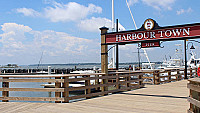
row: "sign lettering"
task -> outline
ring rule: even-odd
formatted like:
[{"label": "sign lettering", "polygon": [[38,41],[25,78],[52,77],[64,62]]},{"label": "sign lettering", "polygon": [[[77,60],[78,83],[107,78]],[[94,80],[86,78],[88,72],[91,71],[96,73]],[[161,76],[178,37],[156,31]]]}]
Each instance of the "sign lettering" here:
[{"label": "sign lettering", "polygon": [[160,47],[160,42],[158,41],[154,42],[141,42],[141,48],[154,47]]}]

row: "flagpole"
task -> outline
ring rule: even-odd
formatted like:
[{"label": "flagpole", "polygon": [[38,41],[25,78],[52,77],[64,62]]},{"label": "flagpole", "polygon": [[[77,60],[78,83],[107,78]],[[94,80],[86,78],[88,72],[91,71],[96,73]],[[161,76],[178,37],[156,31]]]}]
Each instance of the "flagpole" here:
[{"label": "flagpole", "polygon": [[[115,29],[114,22],[114,0],[112,0],[112,32],[114,32],[114,27]],[[113,62],[112,66],[113,64],[113,70],[115,67],[115,47],[113,47],[113,61],[112,64]]]}]

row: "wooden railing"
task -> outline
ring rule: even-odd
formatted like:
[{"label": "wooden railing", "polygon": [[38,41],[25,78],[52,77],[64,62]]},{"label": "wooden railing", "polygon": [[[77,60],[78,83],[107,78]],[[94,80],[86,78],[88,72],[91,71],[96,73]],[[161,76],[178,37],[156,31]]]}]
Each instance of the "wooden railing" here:
[{"label": "wooden railing", "polygon": [[[166,83],[174,81],[178,81],[184,79],[184,70],[185,72],[184,68],[173,68],[171,69],[159,69],[147,71],[142,71],[145,75],[143,77],[144,80],[143,83],[150,84],[155,84],[157,85],[162,83]],[[197,68],[188,68],[187,73],[187,77],[190,78],[197,77]]]},{"label": "wooden railing", "polygon": [[189,88],[190,92],[188,99],[188,102],[190,102],[190,106],[188,112],[189,113],[200,113],[200,97],[199,99],[200,95],[200,78],[194,78],[187,80],[190,82],[187,84],[187,88]]},{"label": "wooden railing", "polygon": [[[139,72],[112,72],[107,75],[103,73],[81,74],[56,75],[0,75],[1,79],[0,78],[0,82],[2,82],[2,88],[0,88],[0,91],[2,91],[2,97],[0,97],[0,100],[2,100],[2,102],[8,102],[9,100],[20,101],[54,101],[57,103],[63,102],[64,103],[68,102],[67,103],[71,100],[85,98],[89,98],[97,96],[101,96],[106,95],[110,93],[115,93],[121,91],[125,91],[142,87],[144,86],[142,77],[143,73]],[[9,82],[32,82],[41,83],[45,82],[50,83],[55,83],[55,87],[51,88],[15,88],[9,87]],[[26,91],[37,92],[55,92],[55,97],[10,97],[8,93],[12,91],[18,91],[22,92]],[[73,91],[83,91],[86,93],[79,95],[72,96],[69,94]],[[85,84],[80,86],[74,87],[70,87],[70,83],[71,84],[75,82],[81,82]]]}]

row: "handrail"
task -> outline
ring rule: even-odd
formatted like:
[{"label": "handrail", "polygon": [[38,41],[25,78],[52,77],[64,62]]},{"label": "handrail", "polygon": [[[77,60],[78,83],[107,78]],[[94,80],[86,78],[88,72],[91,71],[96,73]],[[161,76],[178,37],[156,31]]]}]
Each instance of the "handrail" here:
[{"label": "handrail", "polygon": [[[143,73],[148,74],[153,74],[150,76],[143,76],[144,81],[145,79],[144,83],[156,84],[157,85],[161,83],[167,83],[173,81],[178,81],[183,79],[184,78],[184,74],[183,72],[185,71],[184,68],[172,68],[168,69],[157,69],[149,71],[143,71]],[[197,76],[197,74],[196,71],[197,73],[196,69],[198,68],[188,68],[187,70],[188,78],[198,77]]]},{"label": "handrail", "polygon": [[194,78],[187,80],[190,82],[187,84],[187,88],[190,89],[189,95],[188,99],[187,99],[190,104],[189,110],[188,110],[189,112],[198,113],[200,110],[200,97],[199,99],[200,95],[200,78]]},{"label": "handrail", "polygon": [[[109,93],[113,93],[121,91],[125,91],[142,87],[144,86],[142,76],[143,74],[140,72],[113,72],[108,75],[104,73],[79,74],[64,74],[54,75],[56,74],[48,75],[0,75],[1,79],[0,78],[0,82],[2,82],[2,88],[0,88],[0,91],[2,91],[2,97],[0,97],[0,100],[2,100],[2,102],[8,102],[9,100],[22,101],[54,101],[57,103],[64,102],[62,103],[69,102],[71,101],[69,100],[84,98],[90,98],[94,96],[105,95]],[[9,86],[10,81],[11,82],[42,82],[55,83],[55,87],[51,88],[32,88],[34,87],[26,88],[13,88]],[[24,91],[39,92],[55,92],[55,97],[10,97],[8,93],[12,91],[19,91],[26,92]],[[73,91],[80,91],[80,90],[85,92],[84,94],[75,96],[69,95]],[[71,84],[75,82],[80,83],[80,82],[85,84],[84,85],[80,85],[76,87],[70,87],[70,83]],[[35,79],[30,79],[33,78]]]}]

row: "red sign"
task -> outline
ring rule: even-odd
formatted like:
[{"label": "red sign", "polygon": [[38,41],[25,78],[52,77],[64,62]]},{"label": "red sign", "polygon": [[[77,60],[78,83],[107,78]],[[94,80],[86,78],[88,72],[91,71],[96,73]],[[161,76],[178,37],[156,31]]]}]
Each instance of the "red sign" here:
[{"label": "red sign", "polygon": [[153,30],[139,30],[125,31],[119,32],[107,33],[106,36],[106,42],[107,44],[124,43],[129,43],[145,41],[150,41],[157,40],[161,41],[170,40],[179,40],[187,38],[193,38],[198,37],[199,39],[200,33],[200,24],[198,23],[199,24],[194,24],[180,25],[176,26],[162,27],[157,28]]},{"label": "red sign", "polygon": [[141,48],[155,47],[160,47],[160,42],[158,41],[156,42],[141,42]]}]

